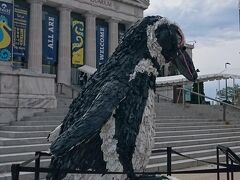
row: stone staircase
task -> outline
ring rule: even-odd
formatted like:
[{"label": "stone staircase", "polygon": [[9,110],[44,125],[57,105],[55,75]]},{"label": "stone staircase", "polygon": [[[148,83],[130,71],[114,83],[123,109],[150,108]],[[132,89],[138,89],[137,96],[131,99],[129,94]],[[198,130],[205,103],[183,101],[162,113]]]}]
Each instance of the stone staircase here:
[{"label": "stone staircase", "polygon": [[[231,110],[227,111],[227,122],[222,121],[222,110],[219,106],[199,105],[185,105],[173,104],[166,101],[162,100],[156,104],[156,122],[155,149],[171,147],[176,151],[183,154],[196,159],[216,162],[216,146],[220,144],[230,147],[235,153],[240,154],[240,111]],[[166,153],[164,154],[152,154],[150,161],[147,167],[147,171],[166,171],[166,164],[167,160]],[[172,155],[172,169],[180,169],[203,165],[207,165],[205,163],[181,157],[177,155]],[[224,156],[220,157],[224,159]]]},{"label": "stone staircase", "polygon": [[[172,147],[177,151],[189,156],[200,159],[205,160],[215,161],[216,147],[219,144],[225,145],[233,148],[233,151],[240,152],[240,126],[238,122],[240,113],[230,118],[228,123],[221,121],[221,110],[205,105],[192,105],[184,106],[175,104],[162,100],[156,104],[156,124],[155,149],[166,147]],[[68,110],[68,107],[72,99],[62,97],[58,97],[58,108],[54,110],[50,110],[43,113],[38,113],[33,117],[27,117],[18,122],[14,122],[10,125],[0,126],[0,180],[10,180],[11,178],[10,168],[12,163],[19,163],[34,157],[34,151],[47,151],[50,144],[48,143],[46,138],[49,132],[57,126],[62,121]],[[156,153],[151,156],[150,161],[147,167],[147,171],[162,171],[166,169],[166,155]],[[189,160],[173,155],[173,169],[179,169],[201,165],[201,163],[191,160]],[[26,180],[34,179],[32,173],[22,173],[19,179]],[[40,166],[45,167],[49,164],[49,159],[43,159]],[[31,166],[35,166],[32,162]]]},{"label": "stone staircase", "polygon": [[[14,163],[18,164],[29,159],[33,158],[36,151],[48,151],[50,143],[47,140],[48,133],[53,130],[57,126],[61,123],[68,111],[68,107],[72,101],[72,99],[61,96],[58,99],[58,108],[41,113],[37,113],[32,117],[26,117],[21,121],[13,122],[9,125],[1,126],[0,129],[0,180],[11,180],[11,165]],[[28,180],[33,179],[34,175],[31,173],[21,173],[20,180]],[[49,165],[50,159],[42,159],[41,162],[41,167],[45,167]],[[34,162],[29,165],[30,166],[34,166]],[[42,176],[46,176],[43,173]]]}]

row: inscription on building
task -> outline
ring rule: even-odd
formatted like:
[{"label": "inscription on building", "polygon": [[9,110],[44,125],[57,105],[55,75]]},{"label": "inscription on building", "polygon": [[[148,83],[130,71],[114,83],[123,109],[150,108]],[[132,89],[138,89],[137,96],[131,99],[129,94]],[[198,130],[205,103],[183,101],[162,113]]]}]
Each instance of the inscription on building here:
[{"label": "inscription on building", "polygon": [[95,4],[104,5],[102,6],[112,7],[112,1],[108,0],[91,0],[89,1]]}]

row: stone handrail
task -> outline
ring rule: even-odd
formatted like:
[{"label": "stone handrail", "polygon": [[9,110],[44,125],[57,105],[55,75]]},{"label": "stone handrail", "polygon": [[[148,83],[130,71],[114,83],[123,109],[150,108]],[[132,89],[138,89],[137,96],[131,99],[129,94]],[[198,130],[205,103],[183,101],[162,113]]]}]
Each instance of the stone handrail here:
[{"label": "stone handrail", "polygon": [[64,94],[63,89],[64,87],[70,90],[71,92],[71,98],[74,98],[74,95],[76,91],[76,95],[80,94],[81,92],[81,90],[73,86],[65,84],[66,83],[57,83],[57,93]]}]

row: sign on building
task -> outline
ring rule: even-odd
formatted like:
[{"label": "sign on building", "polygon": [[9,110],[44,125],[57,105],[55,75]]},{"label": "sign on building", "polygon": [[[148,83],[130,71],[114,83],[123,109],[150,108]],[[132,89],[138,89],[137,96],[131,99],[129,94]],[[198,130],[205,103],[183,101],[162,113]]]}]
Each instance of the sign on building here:
[{"label": "sign on building", "polygon": [[43,33],[43,64],[55,64],[57,61],[57,53],[58,45],[57,47],[58,39],[58,24],[59,18],[57,14],[53,13],[47,11],[47,12],[44,13],[45,18],[44,16]]},{"label": "sign on building", "polygon": [[96,28],[96,63],[97,67],[98,67],[106,62],[108,58],[108,24],[105,22],[98,22]]},{"label": "sign on building", "polygon": [[12,40],[13,14],[13,4],[8,2],[2,1],[0,1],[0,61],[7,61],[11,60],[12,56],[12,48],[13,48],[12,44]]},{"label": "sign on building", "polygon": [[28,8],[27,4],[19,3],[15,3],[14,6],[14,21],[13,40],[13,54],[14,60],[26,61],[27,60],[28,44],[28,38],[29,20],[29,6]]},{"label": "sign on building", "polygon": [[85,26],[83,21],[76,18],[74,18],[72,19],[71,28],[72,34],[71,38],[72,48],[72,64],[75,65],[83,65],[84,63],[84,54],[85,34]]}]

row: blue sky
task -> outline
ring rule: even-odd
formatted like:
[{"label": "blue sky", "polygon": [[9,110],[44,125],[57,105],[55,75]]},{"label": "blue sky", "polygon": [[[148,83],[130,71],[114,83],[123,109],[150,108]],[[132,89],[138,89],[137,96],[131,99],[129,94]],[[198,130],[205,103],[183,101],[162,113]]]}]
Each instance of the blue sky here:
[{"label": "blue sky", "polygon": [[194,51],[193,49],[193,58],[196,68],[199,68],[202,73],[216,73],[222,71],[226,62],[232,63],[228,67],[240,72],[240,39],[238,9],[238,0],[150,0],[150,6],[144,13],[145,16],[150,15],[160,15],[166,17],[180,25],[185,35],[187,43],[188,42],[192,44],[196,40]]}]

